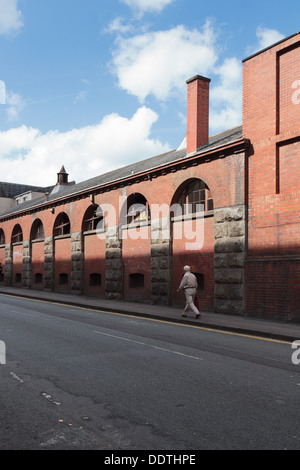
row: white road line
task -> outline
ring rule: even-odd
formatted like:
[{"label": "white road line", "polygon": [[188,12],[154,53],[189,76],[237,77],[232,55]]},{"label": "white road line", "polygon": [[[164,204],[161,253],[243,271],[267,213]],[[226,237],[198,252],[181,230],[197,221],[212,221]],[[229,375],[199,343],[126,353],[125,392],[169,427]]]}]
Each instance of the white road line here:
[{"label": "white road line", "polygon": [[178,351],[176,351],[160,347],[150,344],[134,340],[129,339],[127,338],[114,335],[93,330],[95,331],[92,332],[99,334],[110,337],[129,342],[137,344],[166,352],[182,356],[189,358],[198,360],[202,360],[202,358],[195,356],[185,354]]}]

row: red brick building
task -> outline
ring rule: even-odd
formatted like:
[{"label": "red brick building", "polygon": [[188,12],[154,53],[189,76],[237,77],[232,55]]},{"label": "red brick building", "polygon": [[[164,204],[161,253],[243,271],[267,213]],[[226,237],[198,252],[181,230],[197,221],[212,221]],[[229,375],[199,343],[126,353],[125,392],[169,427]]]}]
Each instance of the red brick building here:
[{"label": "red brick building", "polygon": [[180,148],[77,184],[68,183],[68,176],[63,167],[59,173],[56,186],[40,196],[0,212],[0,282],[7,285],[120,299],[175,305],[183,304],[182,295],[176,293],[184,265],[189,264],[198,279],[201,309],[233,314],[243,314],[276,319],[300,321],[300,32],[242,61],[243,63],[243,125],[209,137],[209,79],[198,75],[187,81],[187,127],[186,140]]}]

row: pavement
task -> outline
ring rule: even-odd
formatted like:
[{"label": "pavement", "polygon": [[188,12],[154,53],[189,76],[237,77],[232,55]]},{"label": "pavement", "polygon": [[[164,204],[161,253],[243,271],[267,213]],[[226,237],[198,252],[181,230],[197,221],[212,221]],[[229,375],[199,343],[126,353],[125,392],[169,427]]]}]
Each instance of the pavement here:
[{"label": "pavement", "polygon": [[134,302],[113,300],[68,294],[64,294],[55,292],[47,292],[37,290],[0,286],[0,294],[69,305],[96,310],[103,312],[115,312],[115,313],[131,315],[182,324],[197,326],[204,328],[225,331],[235,333],[262,337],[277,340],[291,342],[296,340],[300,340],[300,323],[284,322],[238,315],[220,314],[207,311],[201,311],[201,318],[195,319],[191,311],[187,318],[181,318],[182,308],[177,307],[161,306]]}]

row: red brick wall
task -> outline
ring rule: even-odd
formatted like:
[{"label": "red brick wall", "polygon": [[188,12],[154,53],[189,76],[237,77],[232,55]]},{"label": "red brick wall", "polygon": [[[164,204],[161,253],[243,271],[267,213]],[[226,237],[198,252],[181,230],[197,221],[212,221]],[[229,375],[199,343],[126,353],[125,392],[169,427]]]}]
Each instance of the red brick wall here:
[{"label": "red brick wall", "polygon": [[[59,292],[70,292],[71,280],[71,237],[65,238],[59,238],[55,239],[55,289]],[[68,274],[68,282],[60,285],[59,279],[61,274]]]},{"label": "red brick wall", "polygon": [[173,232],[176,230],[182,231],[183,236],[182,239],[173,239],[173,301],[175,305],[184,305],[185,301],[184,292],[176,293],[177,289],[181,281],[183,273],[183,267],[188,264],[191,268],[191,272],[202,274],[204,277],[204,289],[198,290],[200,305],[200,309],[205,310],[212,310],[214,302],[214,217],[204,218],[204,241],[203,246],[197,250],[190,249],[193,243],[197,243],[196,227],[196,222],[194,219],[191,229],[195,236],[194,238],[190,239],[185,236],[184,222],[174,222],[173,227]]},{"label": "red brick wall", "polygon": [[[44,244],[43,240],[38,242],[32,242],[31,247],[32,270],[32,288],[36,289],[40,289],[43,288],[44,282]],[[36,274],[41,274],[42,276],[42,283],[36,283],[35,280]]]},{"label": "red brick wall", "polygon": [[[104,297],[105,293],[105,236],[100,238],[95,233],[90,235],[85,235],[84,238],[84,293],[87,295],[96,296],[100,296]],[[90,274],[97,273],[101,275],[101,286],[94,285],[90,285]]]},{"label": "red brick wall", "polygon": [[[124,288],[124,299],[137,301],[148,302],[150,301],[151,291],[150,268],[151,244],[151,237],[150,226],[143,227],[128,229],[122,231],[122,252]],[[144,274],[144,288],[138,288],[130,287],[129,276],[135,273],[139,273]],[[138,239],[134,239],[135,236]]]},{"label": "red brick wall", "polygon": [[295,306],[298,286],[300,285],[299,272],[300,239],[300,186],[300,99],[297,103],[294,85],[300,78],[300,34],[297,35],[245,61],[243,71],[243,135],[251,139],[253,150],[248,161],[249,180],[248,197],[248,260],[246,264],[246,311],[283,319],[290,306]]},{"label": "red brick wall", "polygon": [[[22,285],[23,273],[23,245],[22,243],[18,243],[13,245],[12,252],[13,263],[12,276],[12,285],[17,287],[21,287]],[[19,279],[21,279],[20,283]]]},{"label": "red brick wall", "polygon": [[2,267],[2,271],[3,279],[4,281],[5,267],[5,247],[1,247],[0,250],[0,263]]}]

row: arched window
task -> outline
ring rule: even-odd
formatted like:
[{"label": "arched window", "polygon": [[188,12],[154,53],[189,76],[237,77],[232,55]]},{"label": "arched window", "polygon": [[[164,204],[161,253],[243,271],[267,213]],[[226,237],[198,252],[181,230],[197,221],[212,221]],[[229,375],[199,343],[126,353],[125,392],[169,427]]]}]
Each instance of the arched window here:
[{"label": "arched window", "polygon": [[179,196],[177,203],[181,209],[183,215],[206,211],[213,210],[213,201],[210,189],[208,187],[202,180],[198,179],[193,179],[184,187]]},{"label": "arched window", "polygon": [[33,223],[31,230],[30,239],[33,240],[44,239],[44,228],[42,223],[40,219],[36,219]]},{"label": "arched window", "polygon": [[58,215],[55,221],[54,226],[53,233],[54,237],[69,234],[70,232],[70,221],[66,213],[63,212],[59,214]]},{"label": "arched window", "polygon": [[82,226],[82,230],[85,231],[92,231],[98,229],[98,230],[104,228],[104,222],[103,213],[101,207],[97,205],[91,205],[86,211],[84,215]]},{"label": "arched window", "polygon": [[5,235],[3,229],[0,229],[0,245],[4,245],[5,243]]},{"label": "arched window", "polygon": [[133,193],[135,194],[130,195],[127,200],[123,209],[122,219],[122,223],[129,224],[135,222],[150,221],[150,208],[148,203],[146,199],[142,194],[138,193]]},{"label": "arched window", "polygon": [[11,241],[11,243],[19,243],[23,241],[23,235],[22,230],[19,224],[16,224],[14,227],[12,234]]}]

